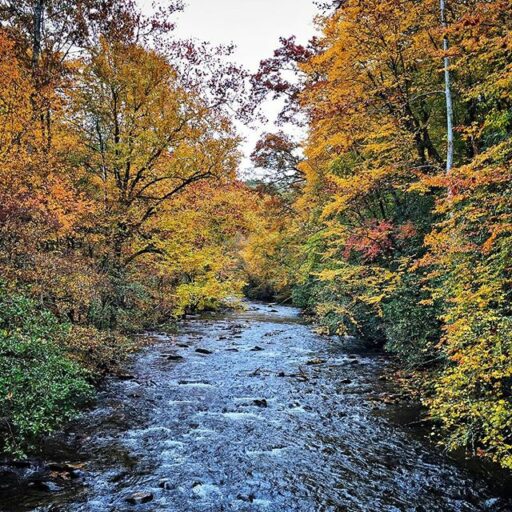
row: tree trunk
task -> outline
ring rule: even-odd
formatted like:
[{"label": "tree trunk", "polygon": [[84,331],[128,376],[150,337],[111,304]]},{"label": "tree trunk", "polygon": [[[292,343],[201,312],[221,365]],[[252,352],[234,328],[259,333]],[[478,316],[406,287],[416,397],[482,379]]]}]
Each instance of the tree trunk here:
[{"label": "tree trunk", "polygon": [[44,8],[44,4],[45,0],[36,0],[34,5],[33,28],[33,36],[32,59],[32,68],[35,70],[38,66],[40,56],[41,52],[41,47],[43,26]]},{"label": "tree trunk", "polygon": [[454,145],[453,126],[453,106],[451,90],[450,63],[450,59],[448,55],[449,45],[448,37],[446,32],[448,25],[446,19],[446,5],[445,0],[440,0],[441,22],[444,30],[443,41],[443,49],[445,54],[444,59],[444,67],[445,89],[446,101],[447,123],[447,147],[446,172],[449,174],[453,166]]}]

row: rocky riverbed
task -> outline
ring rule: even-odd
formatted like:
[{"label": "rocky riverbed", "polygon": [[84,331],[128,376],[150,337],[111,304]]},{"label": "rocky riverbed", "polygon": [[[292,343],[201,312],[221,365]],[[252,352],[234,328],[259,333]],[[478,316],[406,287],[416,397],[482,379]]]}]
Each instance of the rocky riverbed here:
[{"label": "rocky riverbed", "polygon": [[512,502],[506,495],[505,484],[491,489],[489,479],[452,460],[390,420],[397,407],[387,405],[390,387],[379,379],[388,362],[382,354],[365,352],[336,340],[315,335],[293,308],[249,303],[248,311],[192,318],[184,323],[178,336],[154,335],[156,342],[135,356],[123,377],[109,379],[93,407],[63,433],[48,440],[45,449],[47,463],[32,462],[0,466],[0,510],[12,512],[30,511],[95,512],[153,511],[200,512],[235,511],[303,512],[324,511],[385,512],[512,511]]}]

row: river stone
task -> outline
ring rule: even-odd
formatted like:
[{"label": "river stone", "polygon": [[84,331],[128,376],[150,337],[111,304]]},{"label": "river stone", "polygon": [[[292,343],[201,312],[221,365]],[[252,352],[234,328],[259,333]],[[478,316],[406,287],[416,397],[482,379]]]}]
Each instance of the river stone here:
[{"label": "river stone", "polygon": [[164,356],[167,360],[172,361],[180,361],[184,359],[183,356],[176,354],[164,354]]},{"label": "river stone", "polygon": [[148,492],[140,492],[134,494],[126,499],[127,502],[133,505],[143,504],[151,502],[153,499],[153,494]]},{"label": "river stone", "polygon": [[254,494],[244,495],[243,494],[239,494],[237,497],[237,500],[243,501],[245,502],[252,503],[255,501],[255,497]]},{"label": "river stone", "polygon": [[125,381],[134,380],[135,378],[135,376],[131,374],[125,373],[121,373],[117,374],[117,376],[120,380]]},{"label": "river stone", "polygon": [[213,352],[209,350],[202,348],[198,348],[194,351],[197,353],[207,355],[213,354]]},{"label": "river stone", "polygon": [[167,480],[161,480],[159,483],[159,487],[165,490],[171,490],[174,488],[172,484]]},{"label": "river stone", "polygon": [[306,364],[310,366],[315,365],[320,365],[325,363],[326,361],[318,358],[318,359],[309,360]]},{"label": "river stone", "polygon": [[75,479],[80,478],[84,476],[84,472],[82,470],[82,464],[71,464],[55,462],[49,462],[46,467],[54,473],[59,474],[60,477],[66,479]]},{"label": "river stone", "polygon": [[62,489],[62,487],[51,481],[33,481],[28,483],[28,486],[38,491],[53,493],[56,492],[60,492]]}]

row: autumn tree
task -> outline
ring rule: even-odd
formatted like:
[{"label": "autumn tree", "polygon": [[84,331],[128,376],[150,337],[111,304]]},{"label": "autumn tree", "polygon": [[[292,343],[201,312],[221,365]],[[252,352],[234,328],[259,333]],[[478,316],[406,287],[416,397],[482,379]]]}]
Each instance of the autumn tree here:
[{"label": "autumn tree", "polygon": [[[323,2],[324,11],[318,22],[322,35],[304,47],[293,38],[285,39],[272,58],[264,60],[254,80],[255,95],[285,97],[287,104],[281,120],[307,120],[308,132],[304,145],[304,159],[299,165],[306,179],[282,240],[289,239],[298,227],[303,239],[294,253],[295,285],[292,290],[297,303],[314,310],[327,331],[356,334],[385,341],[410,370],[421,370],[424,398],[450,447],[468,446],[510,468],[510,365],[509,300],[510,120],[510,4],[503,1],[398,1],[348,0],[341,2]],[[269,160],[279,161],[279,149]]]},{"label": "autumn tree", "polygon": [[50,146],[52,137],[53,112],[57,107],[61,97],[55,92],[69,84],[70,72],[69,62],[98,44],[100,38],[105,38],[111,41],[121,41],[145,44],[156,38],[162,38],[173,29],[172,15],[183,7],[180,1],[170,1],[157,5],[155,15],[143,16],[134,1],[109,0],[105,1],[93,0],[70,1],[66,0],[1,0],[0,5],[0,19],[10,38],[16,42],[17,56],[24,65],[32,71],[34,89],[33,94],[34,109],[38,111],[36,117],[45,144]]},{"label": "autumn tree", "polygon": [[264,171],[268,180],[282,189],[286,189],[295,188],[303,182],[304,177],[299,165],[302,160],[301,152],[299,144],[290,136],[281,131],[277,133],[267,133],[263,135],[257,143],[251,157],[252,162],[256,168]]},{"label": "autumn tree", "polygon": [[448,31],[455,57],[452,66],[460,99],[457,130],[464,144],[463,156],[448,177],[441,175],[424,179],[425,185],[443,190],[436,207],[441,219],[427,240],[428,251],[422,262],[431,272],[435,296],[447,305],[443,315],[444,331],[440,347],[449,362],[435,383],[435,394],[427,401],[435,417],[441,422],[443,434],[450,448],[468,446],[475,452],[492,458],[508,468],[512,467],[511,441],[512,409],[510,404],[512,367],[511,363],[510,258],[511,239],[510,220],[511,211],[510,184],[512,125],[510,121],[512,75],[510,6],[506,1],[475,2],[450,2],[453,19]]},{"label": "autumn tree", "polygon": [[220,307],[239,298],[246,282],[238,252],[253,223],[252,205],[258,196],[236,179],[239,140],[231,121],[248,116],[252,107],[245,99],[246,73],[228,60],[233,47],[217,47],[172,39],[172,13],[181,7],[179,2],[167,2],[145,17],[134,2],[84,0],[75,2],[43,0],[13,2],[0,0],[0,175],[0,368],[0,403],[2,414],[0,447],[21,456],[32,442],[69,419],[92,391],[90,383],[115,368],[133,346],[124,333],[171,322],[189,311]]}]

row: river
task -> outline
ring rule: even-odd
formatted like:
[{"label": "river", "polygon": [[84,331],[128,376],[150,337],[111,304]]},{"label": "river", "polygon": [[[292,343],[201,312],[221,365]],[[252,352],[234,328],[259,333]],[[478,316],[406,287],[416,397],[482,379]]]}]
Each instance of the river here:
[{"label": "river", "polygon": [[491,488],[487,479],[439,452],[441,451],[392,421],[392,407],[385,403],[391,387],[380,378],[388,362],[384,354],[364,352],[333,339],[316,335],[293,308],[251,303],[246,311],[191,318],[182,325],[178,336],[154,335],[154,342],[135,356],[122,378],[110,378],[102,389],[93,407],[64,431],[47,442],[45,450],[53,464],[20,464],[17,470],[24,480],[0,485],[0,510],[11,512],[34,511],[89,512],[161,511],[192,512],[249,511],[288,512],[339,511],[360,512],[511,511],[512,503],[500,489]]}]

